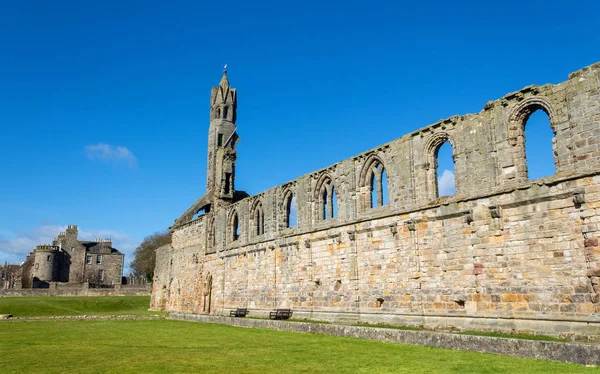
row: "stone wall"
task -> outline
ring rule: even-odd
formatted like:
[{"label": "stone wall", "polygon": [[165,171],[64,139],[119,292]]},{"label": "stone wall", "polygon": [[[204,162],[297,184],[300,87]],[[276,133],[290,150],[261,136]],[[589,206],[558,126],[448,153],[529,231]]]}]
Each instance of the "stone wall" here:
[{"label": "stone wall", "polygon": [[16,297],[21,296],[25,297],[36,296],[146,296],[150,294],[151,288],[146,286],[124,286],[118,285],[113,288],[89,288],[88,284],[78,285],[74,286],[68,285],[62,285],[59,283],[50,283],[49,288],[10,289],[0,290],[0,297]]},{"label": "stone wall", "polygon": [[[571,74],[568,81],[556,85],[530,86],[487,104],[480,113],[449,118],[366,152],[257,195],[252,196],[173,227],[173,244],[158,250],[152,301],[153,309],[197,313],[223,313],[230,308],[249,307],[257,316],[279,307],[293,308],[297,316],[330,320],[382,322],[447,327],[510,330],[559,334],[552,326],[557,320],[565,333],[580,335],[600,335],[598,223],[600,219],[600,63]],[[524,126],[529,116],[538,109],[547,113],[555,135],[553,143],[555,176],[529,181],[525,156]],[[451,142],[455,164],[456,196],[437,197],[437,151],[444,142]],[[385,168],[389,188],[387,205],[371,208],[371,174],[380,167]],[[287,201],[293,195],[297,204],[298,226],[287,227]],[[337,216],[324,220],[325,202],[335,189]],[[234,235],[235,216],[240,225],[239,237]]]}]

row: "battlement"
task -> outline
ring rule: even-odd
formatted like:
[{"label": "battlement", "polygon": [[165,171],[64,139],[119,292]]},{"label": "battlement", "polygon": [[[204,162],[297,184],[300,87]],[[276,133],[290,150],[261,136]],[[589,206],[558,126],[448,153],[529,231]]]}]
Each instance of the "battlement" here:
[{"label": "battlement", "polygon": [[60,247],[55,245],[47,244],[40,244],[35,247],[35,251],[42,251],[46,252],[53,251],[59,251]]}]

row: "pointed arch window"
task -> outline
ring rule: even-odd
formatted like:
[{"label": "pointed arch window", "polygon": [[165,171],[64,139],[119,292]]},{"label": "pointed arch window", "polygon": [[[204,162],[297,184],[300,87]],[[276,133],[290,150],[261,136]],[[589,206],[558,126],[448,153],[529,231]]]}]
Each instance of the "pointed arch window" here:
[{"label": "pointed arch window", "polygon": [[216,118],[220,119],[221,117],[221,108],[217,108],[216,113]]},{"label": "pointed arch window", "polygon": [[368,187],[368,195],[366,205],[367,208],[374,208],[389,204],[388,203],[388,185],[386,169],[378,158],[375,158],[366,165],[366,173],[363,173],[363,178],[362,183],[363,187]]},{"label": "pointed arch window", "polygon": [[425,147],[425,157],[427,161],[426,165],[427,193],[430,199],[435,199],[445,196],[452,196],[456,195],[457,188],[455,174],[455,168],[456,152],[454,140],[447,133],[441,132],[432,136]]},{"label": "pointed arch window", "polygon": [[450,196],[454,196],[456,193],[455,181],[454,160],[453,154],[454,154],[452,146],[450,142],[446,141],[437,148],[435,156],[437,197]]},{"label": "pointed arch window", "polygon": [[555,134],[551,126],[549,116],[542,108],[533,110],[529,116],[524,120],[524,148],[527,170],[527,176],[529,180],[550,176],[556,174],[556,166],[554,162],[548,162],[554,159],[554,142]]},{"label": "pointed arch window", "polygon": [[318,199],[319,203],[319,216],[321,220],[326,220],[337,217],[338,213],[338,205],[337,194],[336,189],[330,177],[326,177],[321,184],[319,191]]},{"label": "pointed arch window", "polygon": [[[546,98],[539,96],[532,96],[522,101],[513,109],[508,122],[508,143],[515,148],[514,155],[514,162],[512,166],[503,168],[502,173],[508,179],[515,178],[518,183],[555,174],[559,170],[561,164],[556,151],[557,147],[557,137],[556,117],[552,106]],[[531,141],[534,136],[535,140]]]},{"label": "pointed arch window", "polygon": [[225,106],[223,112],[223,118],[228,119],[229,110],[228,106]]},{"label": "pointed arch window", "polygon": [[239,239],[240,237],[240,229],[239,220],[237,212],[233,211],[235,212],[231,215],[230,222],[229,226],[230,238],[231,241],[235,241]]},{"label": "pointed arch window", "polygon": [[297,221],[297,209],[296,200],[294,194],[289,190],[285,195],[284,201],[284,205],[285,227],[288,228],[292,227],[297,226],[298,222]]},{"label": "pointed arch window", "polygon": [[253,221],[253,235],[258,236],[263,235],[265,230],[264,219],[264,212],[262,203],[259,200],[254,206],[251,216]]}]

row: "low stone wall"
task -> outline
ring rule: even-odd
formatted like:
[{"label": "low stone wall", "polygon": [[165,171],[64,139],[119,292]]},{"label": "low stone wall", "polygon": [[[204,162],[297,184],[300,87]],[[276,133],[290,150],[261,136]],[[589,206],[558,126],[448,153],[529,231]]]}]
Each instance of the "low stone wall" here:
[{"label": "low stone wall", "polygon": [[353,326],[329,324],[310,323],[224,317],[218,316],[170,313],[169,319],[199,322],[225,324],[234,326],[273,329],[273,330],[323,334],[388,342],[428,346],[442,348],[508,355],[519,357],[550,360],[585,365],[600,365],[600,346],[595,344],[567,343],[489,337],[425,331],[412,331],[383,328]]},{"label": "low stone wall", "polygon": [[14,289],[0,290],[0,297],[13,297],[24,296],[28,297],[33,296],[149,296],[151,292],[151,286],[116,286],[113,288],[90,288],[86,285],[80,286],[56,286],[51,284],[49,288]]}]

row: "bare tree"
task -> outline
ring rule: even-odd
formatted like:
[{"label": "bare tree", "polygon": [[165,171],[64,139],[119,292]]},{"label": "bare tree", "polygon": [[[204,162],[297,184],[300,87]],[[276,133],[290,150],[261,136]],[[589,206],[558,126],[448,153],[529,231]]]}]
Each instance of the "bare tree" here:
[{"label": "bare tree", "polygon": [[168,230],[164,232],[158,232],[146,237],[136,249],[134,253],[134,258],[130,265],[131,268],[135,276],[145,276],[150,282],[153,278],[156,259],[156,249],[163,246],[172,243],[171,234]]}]

